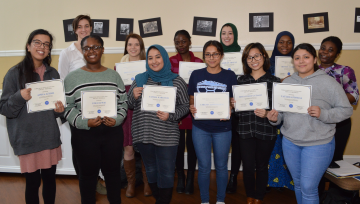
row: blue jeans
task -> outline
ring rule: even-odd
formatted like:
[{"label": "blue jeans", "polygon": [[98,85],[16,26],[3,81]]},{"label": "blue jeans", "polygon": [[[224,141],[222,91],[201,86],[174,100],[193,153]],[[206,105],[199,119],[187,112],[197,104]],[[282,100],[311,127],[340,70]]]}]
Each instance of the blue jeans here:
[{"label": "blue jeans", "polygon": [[232,135],[231,131],[217,133],[213,133],[202,130],[193,125],[192,127],[193,139],[194,146],[196,154],[198,158],[198,182],[200,190],[201,199],[202,203],[209,202],[209,186],[210,182],[211,162],[211,148],[213,145],[214,160],[216,172],[217,190],[217,202],[224,202],[228,177],[228,169],[227,165],[228,161],[228,157],[231,141]]},{"label": "blue jeans", "polygon": [[335,146],[335,139],[328,143],[327,144],[311,146],[297,146],[283,136],[282,144],[285,162],[290,172],[294,182],[295,191],[297,202],[299,204],[319,204],[318,190],[318,186],[320,181],[322,177],[332,160],[334,152]]},{"label": "blue jeans", "polygon": [[174,178],[175,164],[178,146],[158,146],[151,144],[137,143],[136,146],[140,153],[144,163],[149,183],[157,183],[158,188],[172,188],[174,185]]}]

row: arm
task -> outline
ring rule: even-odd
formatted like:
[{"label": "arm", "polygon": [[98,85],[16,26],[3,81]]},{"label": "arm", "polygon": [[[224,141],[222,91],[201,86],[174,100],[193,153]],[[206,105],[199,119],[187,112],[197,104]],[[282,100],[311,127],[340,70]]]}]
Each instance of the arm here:
[{"label": "arm", "polygon": [[279,113],[279,112],[275,110],[270,110],[272,111],[269,111],[266,117],[268,118],[270,124],[274,126],[276,126],[280,124],[282,122],[283,118],[283,113]]},{"label": "arm", "polygon": [[61,80],[62,79],[66,79],[65,78],[69,72],[69,60],[67,55],[63,50],[60,54],[59,58],[58,71],[60,75]]},{"label": "arm", "polygon": [[349,101],[352,105],[356,105],[359,98],[359,91],[356,79],[355,74],[353,69],[349,67],[345,67],[342,71],[342,80],[343,88]]},{"label": "arm", "polygon": [[187,94],[187,86],[184,80],[182,79],[180,80],[180,84],[177,88],[176,101],[175,109],[175,113],[169,113],[169,117],[168,120],[171,121],[177,121],[179,120],[189,112],[189,97]]},{"label": "arm", "polygon": [[127,95],[128,99],[128,108],[130,109],[134,109],[136,105],[136,102],[138,98],[136,99],[135,100],[134,93],[134,89],[137,88],[137,85],[135,80],[134,80],[129,90]]},{"label": "arm", "polygon": [[127,102],[128,100],[126,92],[125,87],[121,78],[119,74],[117,85],[118,85],[117,96],[117,118],[115,118],[116,121],[115,126],[117,126],[121,124],[124,120],[125,119],[127,114],[128,106]]}]

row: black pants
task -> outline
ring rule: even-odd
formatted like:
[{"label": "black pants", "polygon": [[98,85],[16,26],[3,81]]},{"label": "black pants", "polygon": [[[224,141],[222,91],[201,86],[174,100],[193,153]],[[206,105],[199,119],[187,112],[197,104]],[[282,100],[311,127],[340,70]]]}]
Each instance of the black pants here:
[{"label": "black pants", "polygon": [[333,161],[343,160],[343,154],[346,147],[347,142],[350,135],[351,127],[351,119],[349,118],[337,124],[336,124],[335,143],[335,150],[334,154]]},{"label": "black pants", "polygon": [[[188,169],[190,171],[195,171],[197,158],[194,147],[192,139],[192,131],[193,130],[189,129],[187,131],[186,129],[187,134],[186,139],[187,155]],[[180,129],[180,137],[179,142],[176,159],[176,170],[184,170],[184,160],[185,142],[185,129]]]},{"label": "black pants", "polygon": [[41,180],[43,180],[43,188],[42,192],[44,203],[45,204],[55,204],[56,186],[55,175],[56,169],[56,165],[53,165],[51,168],[38,170],[34,172],[30,173],[24,173],[26,180],[26,185],[25,196],[26,204],[39,204],[39,188],[41,184]]},{"label": "black pants", "polygon": [[239,171],[241,163],[241,159],[240,143],[240,139],[238,134],[237,131],[238,122],[239,118],[233,113],[231,117],[232,127],[232,132],[231,149],[232,147],[231,154],[231,174],[233,174],[237,175]]},{"label": "black pants", "polygon": [[[255,198],[256,199],[263,200],[266,190],[268,179],[268,165],[271,154],[273,149],[275,145],[275,140],[263,140],[255,138],[251,138],[247,139],[240,139],[240,148],[242,157],[243,165],[243,176],[246,193],[247,197]],[[256,173],[256,180],[255,177],[255,171]]]},{"label": "black pants", "polygon": [[110,204],[120,204],[121,202],[120,194],[121,186],[120,165],[122,156],[123,140],[123,131],[121,126],[113,127],[108,127],[102,124],[100,126],[86,130],[78,129],[70,126],[72,135],[71,140],[74,155],[77,161],[79,173],[79,184],[81,196],[81,200],[83,204],[95,204],[95,193],[98,175],[100,168],[104,176],[107,189],[107,197]]}]

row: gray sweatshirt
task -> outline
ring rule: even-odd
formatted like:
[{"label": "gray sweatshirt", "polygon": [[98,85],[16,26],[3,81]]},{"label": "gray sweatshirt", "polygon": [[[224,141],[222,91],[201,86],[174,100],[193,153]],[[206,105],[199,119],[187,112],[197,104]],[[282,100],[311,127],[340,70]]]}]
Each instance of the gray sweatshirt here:
[{"label": "gray sweatshirt", "polygon": [[319,118],[313,117],[308,114],[293,113],[287,112],[279,113],[277,123],[269,122],[273,125],[277,125],[284,121],[281,130],[282,134],[289,140],[296,145],[301,146],[311,146],[329,143],[334,138],[336,123],[340,122],[348,118],[352,115],[353,109],[343,89],[335,79],[329,76],[323,70],[318,70],[311,75],[304,78],[299,77],[297,72],[284,80],[283,83],[312,85],[312,91],[311,106],[319,106],[321,110],[320,116]]}]

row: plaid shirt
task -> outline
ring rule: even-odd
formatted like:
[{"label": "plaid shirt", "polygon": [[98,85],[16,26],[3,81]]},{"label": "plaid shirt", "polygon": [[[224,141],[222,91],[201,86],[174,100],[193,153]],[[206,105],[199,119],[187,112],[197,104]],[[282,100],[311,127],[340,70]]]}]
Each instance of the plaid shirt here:
[{"label": "plaid shirt", "polygon": [[[276,126],[272,126],[269,122],[267,118],[261,118],[255,115],[254,111],[244,111],[240,112],[236,112],[238,119],[237,131],[241,139],[245,139],[255,137],[259,139],[266,140],[272,140],[276,139]],[[237,80],[239,85],[245,84],[258,83],[267,82],[268,95],[269,101],[269,106],[271,111],[272,103],[272,92],[273,82],[280,82],[279,78],[274,76],[269,73],[267,73],[256,80],[249,74],[238,76]]]}]

